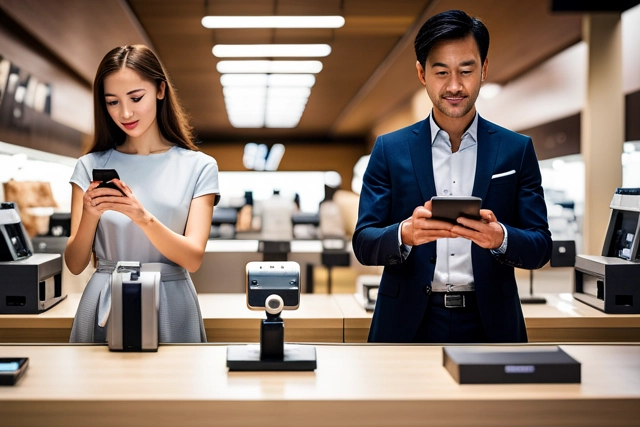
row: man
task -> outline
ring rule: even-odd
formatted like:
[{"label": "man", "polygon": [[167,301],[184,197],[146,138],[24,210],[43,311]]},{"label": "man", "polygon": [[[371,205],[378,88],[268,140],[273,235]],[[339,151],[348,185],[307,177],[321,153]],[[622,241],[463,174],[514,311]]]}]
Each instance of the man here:
[{"label": "man", "polygon": [[[542,267],[550,258],[551,244],[539,167],[531,139],[488,122],[477,114],[475,104],[482,82],[487,78],[489,34],[483,23],[461,11],[453,10],[433,16],[421,28],[415,40],[417,74],[434,106],[428,119],[377,138],[363,179],[358,220],[353,237],[354,254],[363,265],[385,265],[370,330],[369,342],[453,342],[470,343],[493,342],[527,342],[527,336],[513,268],[533,269]],[[475,196],[482,199],[481,219],[457,218],[457,225],[431,218],[431,197],[436,196]]]}]

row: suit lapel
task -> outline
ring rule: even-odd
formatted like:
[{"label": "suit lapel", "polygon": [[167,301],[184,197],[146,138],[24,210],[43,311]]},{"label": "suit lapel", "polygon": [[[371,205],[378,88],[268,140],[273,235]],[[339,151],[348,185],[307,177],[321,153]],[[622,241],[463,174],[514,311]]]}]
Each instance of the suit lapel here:
[{"label": "suit lapel", "polygon": [[412,138],[409,142],[409,147],[411,154],[412,165],[424,201],[430,200],[431,197],[436,195],[436,191],[434,178],[432,156],[429,117],[422,122],[422,124],[419,129],[413,130]]},{"label": "suit lapel", "polygon": [[472,195],[480,198],[485,199],[495,166],[499,150],[500,142],[496,135],[496,131],[491,124],[479,116],[478,119],[478,135],[477,160],[474,184]]}]

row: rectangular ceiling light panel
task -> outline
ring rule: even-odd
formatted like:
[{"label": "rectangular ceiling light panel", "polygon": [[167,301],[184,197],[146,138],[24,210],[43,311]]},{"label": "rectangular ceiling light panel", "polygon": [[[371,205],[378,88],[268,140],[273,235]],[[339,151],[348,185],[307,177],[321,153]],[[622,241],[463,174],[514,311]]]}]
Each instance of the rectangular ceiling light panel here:
[{"label": "rectangular ceiling light panel", "polygon": [[215,29],[248,28],[340,28],[344,25],[345,21],[344,17],[340,16],[205,16],[201,21],[203,27]]}]

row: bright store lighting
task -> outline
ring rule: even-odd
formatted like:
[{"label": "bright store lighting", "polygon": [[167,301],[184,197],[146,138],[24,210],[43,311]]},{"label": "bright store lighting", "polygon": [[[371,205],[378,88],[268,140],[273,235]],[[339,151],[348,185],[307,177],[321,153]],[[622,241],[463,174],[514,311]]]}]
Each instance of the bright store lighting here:
[{"label": "bright store lighting", "polygon": [[310,88],[304,87],[269,87],[269,96],[272,98],[308,98],[310,94]]},{"label": "bright store lighting", "polygon": [[264,118],[259,116],[254,116],[246,117],[229,114],[229,119],[232,126],[236,128],[260,128],[264,127]]},{"label": "bright store lighting", "polygon": [[306,105],[306,99],[301,99],[292,101],[288,99],[272,98],[267,99],[267,111],[272,112],[276,112],[286,114],[291,113],[293,116],[295,112],[295,114],[300,115],[302,114]]},{"label": "bright store lighting", "polygon": [[265,127],[270,128],[295,128],[299,122],[299,118],[284,119],[280,118],[270,119],[272,118],[268,117],[265,122]]},{"label": "bright store lighting", "polygon": [[306,87],[311,88],[315,83],[315,76],[311,74],[272,74],[268,76],[268,86],[273,87]]},{"label": "bright store lighting", "polygon": [[274,128],[293,128],[298,124],[304,111],[311,89],[307,87],[281,87],[253,86],[247,87],[237,86],[223,87],[225,104],[230,122],[235,128],[259,128],[264,126]]},{"label": "bright store lighting", "polygon": [[276,73],[310,73],[317,74],[322,70],[323,66],[321,62],[316,60],[287,61],[251,60],[223,60],[217,63],[217,71],[222,74],[229,73],[263,73],[267,74]]},{"label": "bright store lighting", "polygon": [[268,74],[223,74],[220,79],[221,83],[223,87],[242,87],[259,86],[263,87],[267,85],[268,79]]},{"label": "bright store lighting", "polygon": [[490,99],[494,98],[499,94],[502,89],[502,86],[498,84],[492,83],[484,83],[481,88],[479,94],[481,98],[486,99]]},{"label": "bright store lighting", "polygon": [[340,16],[206,16],[200,21],[205,28],[288,28],[340,28],[344,25],[345,21],[344,17]]},{"label": "bright store lighting", "polygon": [[260,87],[223,87],[223,95],[227,98],[235,98],[239,99],[248,98],[266,97],[266,86]]},{"label": "bright store lighting", "polygon": [[271,75],[263,74],[223,74],[221,77],[221,83],[224,88],[241,87],[246,87],[257,86],[262,87],[266,86],[273,87],[280,87],[284,88],[289,87],[311,88],[315,83],[315,76],[311,74],[275,74]]},{"label": "bright store lighting", "polygon": [[214,56],[222,58],[227,57],[323,57],[328,56],[331,52],[331,47],[326,44],[259,44],[253,45],[237,44],[233,45],[223,44],[218,44],[213,47],[212,51]]},{"label": "bright store lighting", "polygon": [[224,74],[219,78],[223,88],[227,88],[242,87],[247,89],[252,86],[263,87],[267,86],[272,87],[286,88],[290,87],[297,88],[311,88],[316,82],[316,77],[312,74]]}]

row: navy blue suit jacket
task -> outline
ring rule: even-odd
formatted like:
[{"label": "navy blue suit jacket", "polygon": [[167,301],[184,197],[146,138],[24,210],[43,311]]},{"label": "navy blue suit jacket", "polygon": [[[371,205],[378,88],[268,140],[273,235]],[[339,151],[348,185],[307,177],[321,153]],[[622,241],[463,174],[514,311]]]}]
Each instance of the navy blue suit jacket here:
[{"label": "navy blue suit jacket", "polygon": [[[410,217],[415,208],[422,205],[436,195],[432,158],[429,119],[377,138],[364,177],[360,199],[358,220],[353,237],[353,246],[356,257],[363,265],[384,265],[383,272],[369,335],[369,342],[411,342],[423,318],[429,297],[425,290],[434,277],[436,242],[414,246],[406,260],[402,259],[398,242],[398,229],[400,222]],[[478,305],[483,326],[490,342],[527,342],[527,335],[513,268],[534,269],[542,267],[550,258],[552,244],[538,163],[531,138],[503,128],[478,117],[477,165],[472,195],[482,198],[482,208],[492,210],[498,220],[506,227],[508,234],[508,246],[505,254],[499,256],[472,243],[471,255]],[[493,177],[511,171],[516,172]]]}]

